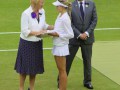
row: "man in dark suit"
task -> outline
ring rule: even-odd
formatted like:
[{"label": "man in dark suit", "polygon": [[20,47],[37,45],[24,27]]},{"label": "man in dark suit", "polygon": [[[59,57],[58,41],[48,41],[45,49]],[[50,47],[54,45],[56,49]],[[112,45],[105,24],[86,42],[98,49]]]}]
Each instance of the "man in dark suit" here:
[{"label": "man in dark suit", "polygon": [[70,55],[68,55],[66,59],[67,59],[66,66],[67,75],[68,75],[74,58],[79,48],[80,47],[81,47],[81,51],[83,60],[84,72],[84,82],[83,80],[84,87],[88,88],[89,89],[93,89],[93,87],[91,83],[91,62],[92,52],[92,48],[94,40],[94,30],[96,26],[97,22],[97,15],[95,3],[93,1],[83,0],[75,0],[72,4],[72,10],[71,14],[72,26],[74,33],[74,38],[70,40],[69,45]]}]

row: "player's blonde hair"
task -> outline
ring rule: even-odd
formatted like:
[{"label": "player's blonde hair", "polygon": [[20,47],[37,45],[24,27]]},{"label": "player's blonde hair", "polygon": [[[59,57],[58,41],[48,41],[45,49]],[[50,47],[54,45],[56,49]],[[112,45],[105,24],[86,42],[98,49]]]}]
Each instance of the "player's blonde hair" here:
[{"label": "player's blonde hair", "polygon": [[30,0],[30,2],[32,6],[36,6],[37,4],[40,0]]},{"label": "player's blonde hair", "polygon": [[67,11],[71,19],[71,13],[72,7],[71,2],[68,1],[70,0],[58,0],[59,2],[67,6],[68,6],[67,9]]}]

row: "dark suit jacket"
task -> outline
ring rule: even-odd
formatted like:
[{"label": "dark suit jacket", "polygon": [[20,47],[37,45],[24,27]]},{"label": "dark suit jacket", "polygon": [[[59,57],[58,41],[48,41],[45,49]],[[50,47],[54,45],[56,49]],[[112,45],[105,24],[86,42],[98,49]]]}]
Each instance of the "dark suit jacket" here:
[{"label": "dark suit jacket", "polygon": [[[88,44],[92,44],[94,41],[94,30],[96,26],[97,22],[97,16],[95,3],[91,1],[85,0],[85,10],[84,15],[85,13],[84,18],[84,22],[81,16],[80,10],[79,7],[77,0],[75,0],[72,4],[72,9],[71,16],[72,26],[74,33],[74,38],[70,39],[70,40],[69,44],[72,45]],[[86,30],[89,34],[89,38],[88,36],[87,40],[85,40],[77,39],[77,37],[81,34],[79,33],[84,33]]]}]

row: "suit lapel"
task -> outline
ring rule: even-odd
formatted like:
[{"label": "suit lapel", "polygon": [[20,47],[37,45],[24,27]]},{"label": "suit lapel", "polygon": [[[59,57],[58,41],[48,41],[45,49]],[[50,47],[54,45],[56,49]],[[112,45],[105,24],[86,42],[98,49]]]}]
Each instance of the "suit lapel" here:
[{"label": "suit lapel", "polygon": [[80,10],[77,0],[75,0],[74,5],[75,9],[77,12],[77,13],[82,21],[83,21],[80,11]]}]

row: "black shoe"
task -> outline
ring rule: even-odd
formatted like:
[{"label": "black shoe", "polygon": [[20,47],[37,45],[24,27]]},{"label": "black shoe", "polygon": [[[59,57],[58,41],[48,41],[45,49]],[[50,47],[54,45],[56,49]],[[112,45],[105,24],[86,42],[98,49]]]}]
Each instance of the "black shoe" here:
[{"label": "black shoe", "polygon": [[27,89],[30,90],[30,88]]},{"label": "black shoe", "polygon": [[89,89],[93,89],[93,88],[92,84],[88,83],[90,84],[84,84],[84,88],[85,87]]}]

